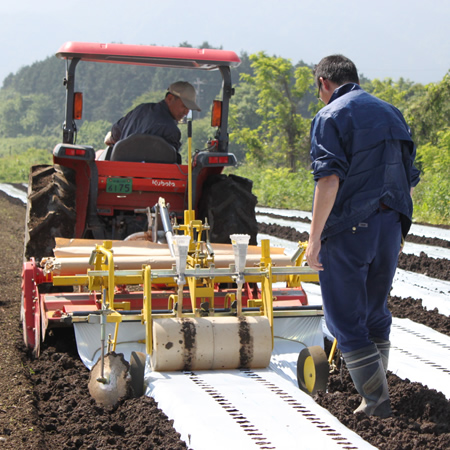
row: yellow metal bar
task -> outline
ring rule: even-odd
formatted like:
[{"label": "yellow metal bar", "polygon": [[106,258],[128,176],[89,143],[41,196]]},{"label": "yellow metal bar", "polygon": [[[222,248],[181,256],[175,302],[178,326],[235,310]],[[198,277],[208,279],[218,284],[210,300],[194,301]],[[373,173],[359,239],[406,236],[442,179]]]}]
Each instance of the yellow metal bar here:
[{"label": "yellow metal bar", "polygon": [[253,308],[254,307],[259,307],[259,309],[262,305],[263,307],[263,303],[261,299],[249,299],[248,302],[248,306]]},{"label": "yellow metal bar", "polygon": [[277,282],[278,281],[287,281],[288,283],[288,287],[300,287],[302,282],[319,282],[319,277],[318,273],[316,274],[305,274],[289,275],[283,280],[279,280],[280,277],[275,277]]},{"label": "yellow metal bar", "polygon": [[[319,282],[319,277],[318,272],[314,274],[305,274],[289,275],[287,281],[288,287],[300,287],[302,282]],[[295,267],[300,267],[303,265],[306,251],[308,245],[308,241],[298,242],[300,252],[295,262]]]},{"label": "yellow metal bar", "polygon": [[121,310],[130,311],[131,307],[130,302],[128,301],[124,301],[122,302],[114,302],[112,308],[116,310]]},{"label": "yellow metal bar", "polygon": [[119,322],[116,322],[114,334],[114,339],[112,345],[112,351],[114,351],[115,353],[116,347],[118,334],[119,328]]},{"label": "yellow metal bar", "polygon": [[177,298],[178,296],[174,294],[171,294],[168,299],[168,310],[173,310],[174,306],[177,301]]},{"label": "yellow metal bar", "polygon": [[[99,245],[97,244],[92,256],[91,259],[94,258],[94,265],[95,271],[107,271],[107,276],[106,296],[106,300],[109,305],[113,305],[114,299],[115,282],[114,275],[114,264],[112,248],[112,241],[104,241],[103,245]],[[88,269],[89,283],[89,290],[98,290],[104,286],[103,280],[104,276],[89,276],[89,271]]]},{"label": "yellow metal bar", "polygon": [[270,250],[270,241],[267,239],[265,239],[261,241],[261,262],[263,265],[267,265],[271,263]]},{"label": "yellow metal bar", "polygon": [[152,355],[152,308],[151,285],[151,267],[147,265],[143,267],[144,273],[144,286],[143,319],[145,324],[146,334],[146,350],[147,354]]},{"label": "yellow metal bar", "polygon": [[107,323],[118,323],[122,322],[122,316],[119,312],[113,311],[111,313],[107,315],[106,319]]},{"label": "yellow metal bar", "polygon": [[188,207],[189,211],[193,211],[192,202],[192,121],[188,121]]},{"label": "yellow metal bar", "polygon": [[[100,271],[101,275],[100,277],[96,271],[92,270],[88,270],[89,275],[83,276],[79,275],[73,276],[53,276],[52,280],[54,285],[68,286],[71,285],[88,285],[90,276],[100,279],[104,276],[108,276],[108,271]],[[143,279],[142,274],[136,275],[136,270],[132,270],[132,275],[123,274],[127,270],[121,270],[119,275],[114,275],[115,285],[137,285],[143,283]],[[274,282],[286,282],[295,277],[302,281],[318,281],[318,274],[314,272],[312,273],[306,273],[290,275],[272,273]],[[159,284],[176,285],[173,276],[158,276],[158,270],[152,271],[155,282]],[[245,278],[246,282],[260,282],[261,278],[265,276],[264,271],[260,269],[253,268],[253,270],[261,270],[256,273],[246,273]],[[230,283],[235,282],[230,275],[221,275],[219,272],[214,275],[214,282],[219,283]],[[186,269],[186,277],[190,277],[190,271],[195,269]],[[188,255],[188,262],[195,262],[195,260]],[[204,272],[203,278],[209,277],[208,272]],[[161,270],[162,273],[167,274],[170,270]],[[101,290],[99,288],[91,290]]]},{"label": "yellow metal bar", "polygon": [[228,293],[225,295],[224,302],[224,307],[225,309],[229,307],[235,300],[235,294],[233,293]]},{"label": "yellow metal bar", "polygon": [[272,349],[274,345],[273,320],[273,295],[272,286],[273,282],[272,275],[272,263],[270,255],[270,240],[261,240],[261,268],[266,270],[266,276],[262,279],[261,286],[261,290],[262,302],[265,316],[268,318],[271,329],[272,337]]},{"label": "yellow metal bar", "polygon": [[331,350],[329,356],[328,362],[331,367],[333,360],[337,345],[337,339],[335,338],[333,342]]},{"label": "yellow metal bar", "polygon": [[197,298],[200,298],[209,301],[211,308],[214,308],[214,285],[211,279],[205,281],[207,285],[197,286],[197,280],[192,277],[187,278],[189,289],[191,302],[192,310],[195,311]]},{"label": "yellow metal bar", "polygon": [[76,275],[78,276],[54,276],[52,277],[52,281],[53,285],[58,286],[63,286],[84,285],[88,285],[89,281],[89,277],[87,275],[85,276],[80,276]]},{"label": "yellow metal bar", "polygon": [[98,250],[106,256],[107,260],[107,269],[109,273],[108,280],[108,284],[107,299],[109,304],[112,305],[114,301],[115,282],[114,277],[114,267],[113,252],[111,251],[112,245],[112,241],[105,241],[103,246],[98,246]]},{"label": "yellow metal bar", "polygon": [[264,315],[268,318],[272,333],[272,349],[274,344],[273,325],[273,298],[272,283],[273,281],[271,275],[271,265],[269,264],[268,268],[268,273],[267,278],[265,278],[261,284],[261,293],[264,312]]}]

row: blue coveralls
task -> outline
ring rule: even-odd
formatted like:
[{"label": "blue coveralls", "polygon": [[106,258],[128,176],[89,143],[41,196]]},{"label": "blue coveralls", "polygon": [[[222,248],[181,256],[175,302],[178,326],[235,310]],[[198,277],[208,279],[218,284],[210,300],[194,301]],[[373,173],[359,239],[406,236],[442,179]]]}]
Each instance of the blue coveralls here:
[{"label": "blue coveralls", "polygon": [[340,182],[336,199],[321,236],[322,243],[319,259],[325,269],[319,273],[325,318],[328,329],[337,339],[338,345],[342,352],[354,351],[372,344],[371,338],[389,339],[391,315],[387,307],[387,299],[397,265],[402,233],[405,237],[411,224],[412,212],[411,187],[419,182],[419,171],[414,167],[415,149],[408,127],[402,115],[395,107],[369,94],[353,83],[348,83],[335,90],[327,106],[318,112],[311,125],[311,149],[312,167],[315,181],[329,175],[338,175]]}]

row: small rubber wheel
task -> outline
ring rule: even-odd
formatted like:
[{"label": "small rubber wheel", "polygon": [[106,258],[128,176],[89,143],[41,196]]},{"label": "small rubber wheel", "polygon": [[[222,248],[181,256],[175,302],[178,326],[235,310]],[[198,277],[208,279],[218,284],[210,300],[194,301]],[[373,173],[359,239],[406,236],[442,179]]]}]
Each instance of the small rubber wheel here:
[{"label": "small rubber wheel", "polygon": [[130,368],[131,384],[133,391],[134,397],[141,397],[144,393],[144,377],[146,358],[146,354],[142,352],[137,352],[133,351],[131,355],[130,364]]},{"label": "small rubber wheel", "polygon": [[323,349],[319,346],[306,347],[300,352],[297,363],[297,377],[299,388],[303,391],[311,395],[315,395],[320,390],[325,390],[328,382],[329,368],[327,357]]}]

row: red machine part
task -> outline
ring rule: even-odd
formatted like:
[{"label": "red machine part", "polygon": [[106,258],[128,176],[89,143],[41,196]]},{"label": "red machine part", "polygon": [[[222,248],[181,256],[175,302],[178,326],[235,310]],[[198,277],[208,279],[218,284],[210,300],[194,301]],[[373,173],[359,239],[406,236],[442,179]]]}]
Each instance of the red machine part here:
[{"label": "red machine part", "polygon": [[24,341],[28,348],[32,349],[34,356],[38,356],[39,352],[42,332],[41,325],[41,314],[42,316],[40,296],[38,285],[50,281],[49,276],[46,277],[41,269],[36,266],[35,259],[31,257],[30,261],[24,263],[22,275],[22,309],[21,313],[23,330]]}]

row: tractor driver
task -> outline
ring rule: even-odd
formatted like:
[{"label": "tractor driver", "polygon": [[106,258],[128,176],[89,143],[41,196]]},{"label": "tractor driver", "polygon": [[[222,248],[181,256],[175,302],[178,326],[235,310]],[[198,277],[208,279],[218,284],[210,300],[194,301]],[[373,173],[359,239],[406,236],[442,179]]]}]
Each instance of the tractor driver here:
[{"label": "tractor driver", "polygon": [[155,135],[163,138],[179,152],[181,145],[181,133],[177,125],[188,113],[191,110],[201,111],[196,102],[196,93],[194,87],[189,83],[185,81],[177,81],[169,86],[165,98],[157,103],[144,103],[139,105],[113,124],[111,131],[107,134],[104,141],[106,145],[111,146],[120,140],[135,134],[142,134]]}]

